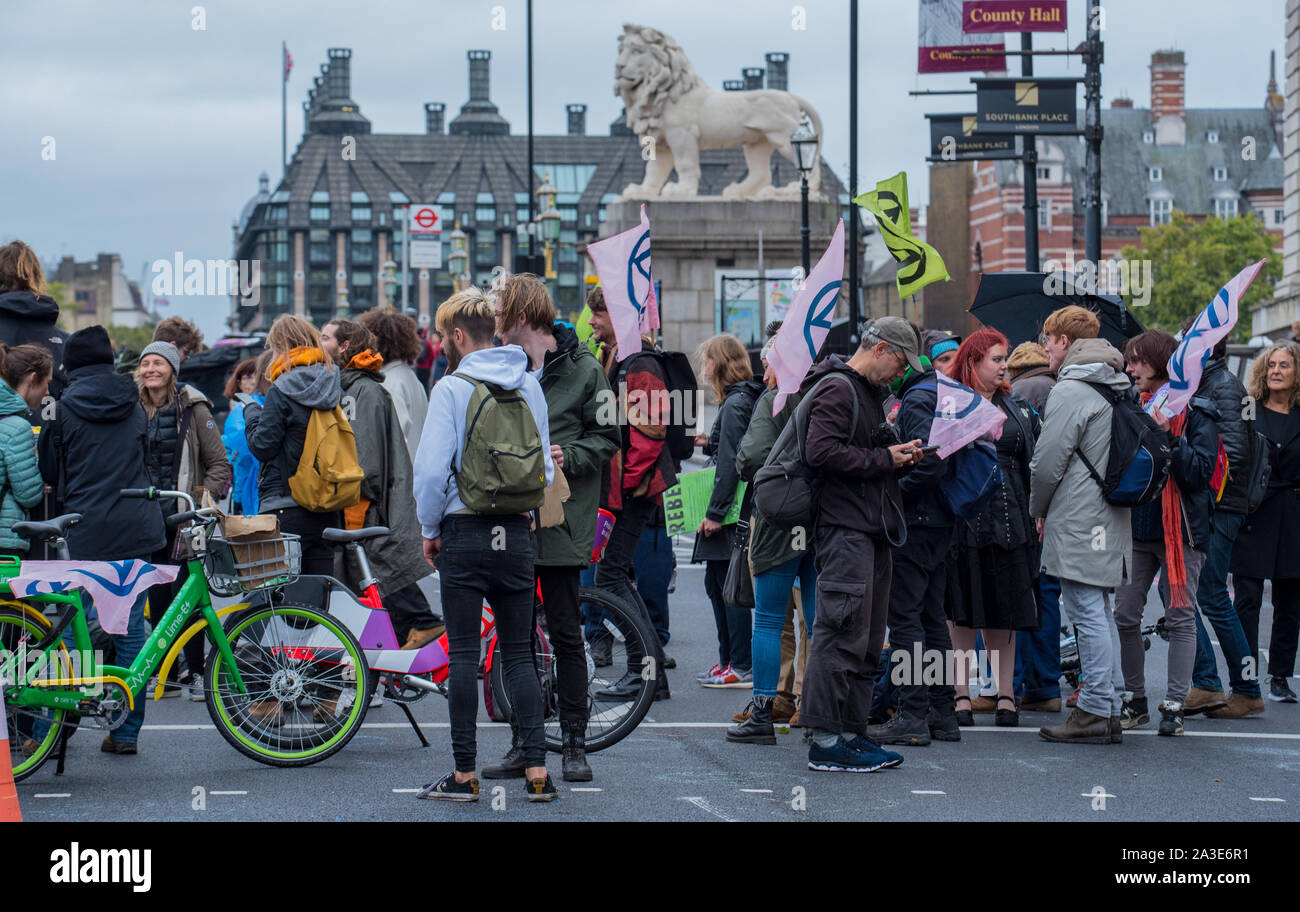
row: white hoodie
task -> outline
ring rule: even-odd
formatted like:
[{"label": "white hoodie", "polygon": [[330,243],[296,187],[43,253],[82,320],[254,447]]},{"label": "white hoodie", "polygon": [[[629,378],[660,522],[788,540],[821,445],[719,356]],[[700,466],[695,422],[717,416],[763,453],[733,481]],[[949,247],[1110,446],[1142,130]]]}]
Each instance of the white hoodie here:
[{"label": "white hoodie", "polygon": [[[445,516],[467,508],[458,495],[456,472],[463,456],[466,412],[475,386],[449,372],[434,386],[414,463],[414,492],[423,538],[432,539],[441,535],[441,522]],[[463,357],[456,372],[509,389],[520,390],[538,426],[545,461],[546,483],[550,485],[554,477],[554,466],[550,453],[548,412],[544,395],[537,380],[530,372],[527,354],[517,344],[473,351]]]}]

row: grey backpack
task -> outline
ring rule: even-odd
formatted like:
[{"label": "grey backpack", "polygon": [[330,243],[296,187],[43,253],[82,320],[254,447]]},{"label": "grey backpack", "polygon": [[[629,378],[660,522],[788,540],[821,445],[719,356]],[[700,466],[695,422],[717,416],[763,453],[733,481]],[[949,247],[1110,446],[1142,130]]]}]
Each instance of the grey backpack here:
[{"label": "grey backpack", "polygon": [[[790,420],[778,436],[764,464],[755,474],[753,484],[753,507],[768,521],[785,528],[812,525],[815,514],[814,472],[805,463],[805,444],[813,395],[820,386],[837,377],[851,384],[849,378],[836,371],[820,379],[801,400]],[[856,391],[851,388],[852,414],[849,433],[858,425],[859,403]]]}]

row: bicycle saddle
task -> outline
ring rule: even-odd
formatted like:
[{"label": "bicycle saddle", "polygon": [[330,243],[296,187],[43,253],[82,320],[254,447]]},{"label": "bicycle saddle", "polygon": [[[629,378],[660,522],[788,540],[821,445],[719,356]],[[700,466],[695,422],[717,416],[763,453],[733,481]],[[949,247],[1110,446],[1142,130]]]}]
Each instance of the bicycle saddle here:
[{"label": "bicycle saddle", "polygon": [[358,542],[389,535],[391,531],[385,526],[375,526],[352,530],[346,530],[334,528],[327,528],[321,533],[321,537],[324,541],[332,543],[343,544]]},{"label": "bicycle saddle", "polygon": [[50,540],[59,538],[64,536],[68,527],[81,521],[82,515],[78,513],[71,513],[58,516],[45,522],[29,521],[15,523],[10,527],[13,532],[26,538],[34,540]]}]

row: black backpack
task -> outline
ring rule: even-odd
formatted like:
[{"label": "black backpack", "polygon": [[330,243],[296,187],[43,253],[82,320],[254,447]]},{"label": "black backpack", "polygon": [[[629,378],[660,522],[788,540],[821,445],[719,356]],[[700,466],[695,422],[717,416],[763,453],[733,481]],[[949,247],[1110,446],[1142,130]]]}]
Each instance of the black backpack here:
[{"label": "black backpack", "polygon": [[670,420],[666,430],[665,445],[677,465],[693,455],[695,449],[693,432],[700,413],[700,396],[695,373],[686,354],[681,351],[645,350],[624,361],[620,366],[613,386],[618,394],[618,386],[627,372],[629,365],[638,357],[652,357],[658,362],[664,376],[671,406]]},{"label": "black backpack", "polygon": [[1104,480],[1079,448],[1075,450],[1100,488],[1107,502],[1115,506],[1132,508],[1153,502],[1161,493],[1168,479],[1172,458],[1170,438],[1140,406],[1134,399],[1105,385],[1084,381],[1111,405],[1111,432],[1106,475]]}]

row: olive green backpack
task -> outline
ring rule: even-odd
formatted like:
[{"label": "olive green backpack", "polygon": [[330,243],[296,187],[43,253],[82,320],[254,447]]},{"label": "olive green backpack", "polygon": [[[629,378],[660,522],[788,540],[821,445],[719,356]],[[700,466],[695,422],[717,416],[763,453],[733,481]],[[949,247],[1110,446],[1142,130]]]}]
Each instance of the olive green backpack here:
[{"label": "olive green backpack", "polygon": [[474,384],[474,390],[467,406],[465,439],[461,464],[456,474],[459,497],[468,508],[479,514],[508,514],[529,512],[542,506],[546,489],[545,462],[540,431],[521,390],[510,390],[457,372],[452,375]]}]

